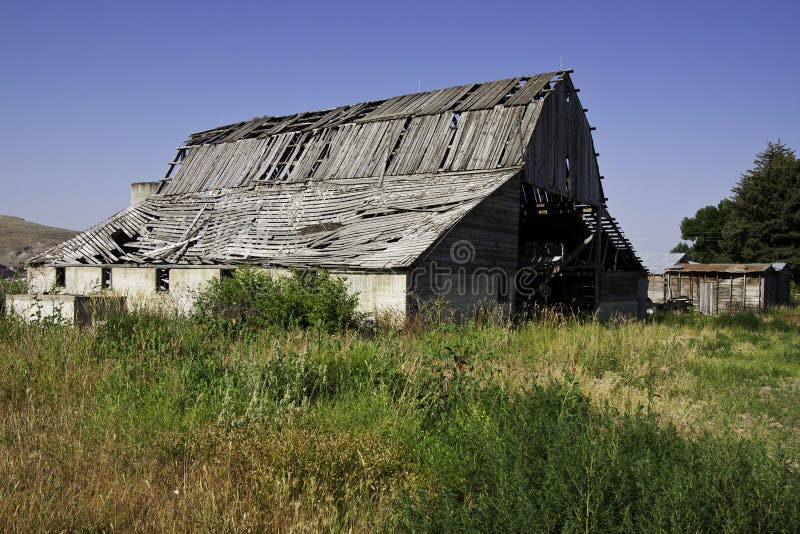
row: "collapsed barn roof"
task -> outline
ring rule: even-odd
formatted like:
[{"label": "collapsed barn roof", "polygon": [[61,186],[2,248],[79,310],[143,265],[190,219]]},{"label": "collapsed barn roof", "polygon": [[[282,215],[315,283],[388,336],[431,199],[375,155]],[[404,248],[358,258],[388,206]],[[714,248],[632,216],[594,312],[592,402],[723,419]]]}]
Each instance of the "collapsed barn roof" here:
[{"label": "collapsed barn roof", "polygon": [[[525,154],[536,141],[547,151],[547,140],[532,140],[546,97],[559,84],[569,83],[569,70],[484,82],[280,117],[261,117],[192,134],[178,152],[156,194],[38,256],[30,263],[106,265],[111,264],[157,264],[186,265],[256,263],[280,266],[305,265],[347,269],[401,269],[409,267],[466,214],[530,164]],[[605,201],[599,179],[575,181],[569,194],[575,202],[600,206]],[[539,184],[544,190],[563,191],[558,172],[551,172],[554,184]],[[617,231],[618,246],[636,258],[628,241]],[[581,150],[593,150],[584,138]],[[588,175],[597,169],[573,169]]]}]

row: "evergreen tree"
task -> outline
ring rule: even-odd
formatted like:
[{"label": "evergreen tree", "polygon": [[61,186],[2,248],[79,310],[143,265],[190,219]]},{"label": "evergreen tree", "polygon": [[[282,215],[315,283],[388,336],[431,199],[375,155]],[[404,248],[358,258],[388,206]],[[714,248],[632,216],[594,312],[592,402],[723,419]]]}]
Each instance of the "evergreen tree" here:
[{"label": "evergreen tree", "polygon": [[793,151],[779,141],[775,143],[770,142],[764,152],[757,154],[753,168],[745,172],[734,188],[727,220],[724,227],[721,245],[722,253],[735,261],[750,262],[764,262],[787,261],[792,269],[796,279],[800,279],[800,162]]},{"label": "evergreen tree", "polygon": [[672,252],[686,252],[691,260],[705,263],[722,262],[729,261],[729,256],[722,248],[723,233],[729,219],[731,204],[730,200],[724,199],[716,206],[710,205],[699,209],[693,217],[685,217],[681,222],[680,226],[682,239],[692,241],[691,247],[677,245]]},{"label": "evergreen tree", "polygon": [[673,247],[670,251],[670,253],[678,253],[687,254],[691,255],[692,248],[690,244],[685,242],[681,241]]}]

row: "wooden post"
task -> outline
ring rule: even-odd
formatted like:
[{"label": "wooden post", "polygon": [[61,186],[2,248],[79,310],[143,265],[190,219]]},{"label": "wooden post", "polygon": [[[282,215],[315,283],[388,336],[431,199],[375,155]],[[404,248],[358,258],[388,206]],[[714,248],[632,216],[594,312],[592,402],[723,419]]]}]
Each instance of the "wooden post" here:
[{"label": "wooden post", "polygon": [[743,275],[743,285],[742,306],[745,311],[747,309],[746,290],[746,285],[747,281],[746,276],[746,271]]},{"label": "wooden post", "polygon": [[601,212],[602,207],[597,207],[595,213],[595,251],[594,294],[595,311],[599,310],[600,306],[600,284],[602,263],[601,262],[602,258],[601,239],[602,241]]},{"label": "wooden post", "polygon": [[762,274],[759,278],[758,289],[758,304],[759,310],[760,312],[763,308],[762,297],[763,299],[762,290],[762,286],[764,283],[764,278]]},{"label": "wooden post", "polygon": [[729,297],[728,312],[730,313],[732,310],[732,306],[733,286],[733,282],[734,276],[732,272],[729,278]]}]

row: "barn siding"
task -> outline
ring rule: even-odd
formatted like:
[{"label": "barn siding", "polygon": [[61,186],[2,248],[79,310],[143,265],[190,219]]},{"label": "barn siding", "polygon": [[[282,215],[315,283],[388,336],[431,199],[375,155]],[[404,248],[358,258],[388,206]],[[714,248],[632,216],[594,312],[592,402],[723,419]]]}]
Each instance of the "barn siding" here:
[{"label": "barn siding", "polygon": [[[413,268],[409,278],[409,296],[411,305],[440,298],[446,300],[453,308],[465,311],[482,301],[505,302],[504,295],[508,295],[508,302],[513,305],[513,277],[516,271],[518,248],[520,193],[521,178],[518,174],[471,211],[422,257]],[[460,263],[467,256],[469,261]],[[438,272],[438,278],[433,277]]]},{"label": "barn siding", "polygon": [[[603,196],[597,160],[589,124],[579,99],[568,77],[561,83],[557,84],[545,99],[528,146],[528,156],[525,162],[525,178],[527,182],[575,201],[596,205],[603,204]],[[567,171],[567,159],[569,163],[569,177]]]},{"label": "barn siding", "polygon": [[644,317],[646,308],[647,281],[643,272],[616,271],[618,272],[603,272],[601,276],[600,291],[600,301],[598,307],[598,320],[605,321],[615,316]]}]

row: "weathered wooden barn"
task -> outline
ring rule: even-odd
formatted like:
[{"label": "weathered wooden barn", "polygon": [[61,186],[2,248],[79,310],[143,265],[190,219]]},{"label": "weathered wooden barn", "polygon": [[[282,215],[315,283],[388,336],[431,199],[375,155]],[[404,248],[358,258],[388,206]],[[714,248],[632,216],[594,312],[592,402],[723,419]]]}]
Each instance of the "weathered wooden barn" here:
[{"label": "weathered wooden barn", "polygon": [[607,210],[590,126],[568,70],[460,86],[281,117],[261,117],[192,134],[176,155],[161,181],[132,184],[132,206],[31,260],[29,271],[32,291],[80,295],[107,289],[126,296],[162,294],[187,309],[201,285],[244,263],[275,269],[318,267],[340,274],[360,294],[362,310],[392,309],[405,314],[421,302],[437,299],[464,311],[482,303],[503,303],[517,310],[531,301],[599,311],[600,316],[644,314],[646,286],[645,272],[631,245]]},{"label": "weathered wooden barn", "polygon": [[695,306],[701,314],[712,314],[722,312],[753,311],[762,311],[770,306],[789,304],[791,273],[785,263],[719,264],[684,263],[669,267],[664,273],[668,301],[683,300]]},{"label": "weathered wooden barn", "polygon": [[669,293],[665,274],[668,269],[678,264],[688,263],[688,258],[686,254],[682,253],[652,253],[643,255],[642,262],[648,273],[648,299],[650,303],[656,306],[661,306],[669,301]]}]

